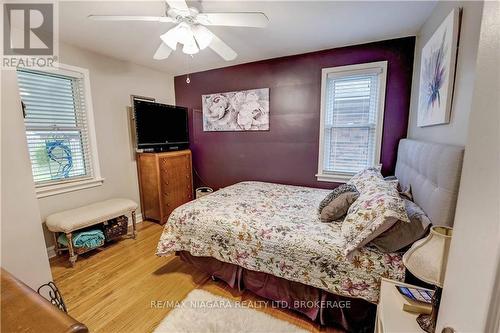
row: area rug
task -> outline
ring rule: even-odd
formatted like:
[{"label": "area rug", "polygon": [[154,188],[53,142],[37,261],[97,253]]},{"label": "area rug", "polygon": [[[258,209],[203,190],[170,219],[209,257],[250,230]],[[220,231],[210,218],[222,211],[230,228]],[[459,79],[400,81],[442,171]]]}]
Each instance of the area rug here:
[{"label": "area rug", "polygon": [[153,333],[264,333],[306,333],[307,331],[285,321],[280,320],[264,313],[253,309],[260,304],[254,303],[236,302],[223,297],[217,296],[205,291],[196,289],[189,293],[183,301],[168,305],[174,308],[163,320]]}]

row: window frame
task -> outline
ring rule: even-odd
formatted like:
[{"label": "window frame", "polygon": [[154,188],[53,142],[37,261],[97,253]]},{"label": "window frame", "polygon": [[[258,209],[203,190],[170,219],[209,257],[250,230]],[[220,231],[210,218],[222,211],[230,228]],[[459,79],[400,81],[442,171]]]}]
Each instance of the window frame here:
[{"label": "window frame", "polygon": [[[89,69],[57,63],[54,68],[46,69],[39,69],[33,70],[30,68],[19,67],[26,70],[49,74],[57,74],[83,80],[85,104],[85,109],[87,120],[87,132],[89,149],[92,167],[92,175],[73,179],[65,179],[49,183],[35,184],[35,189],[37,198],[41,198],[98,186],[102,185],[105,179],[101,176],[94,119],[90,81]],[[26,147],[28,147],[26,137]],[[26,135],[26,127],[25,129],[25,137]]]},{"label": "window frame", "polygon": [[344,183],[350,179],[355,173],[341,173],[337,172],[325,173],[323,169],[325,148],[325,144],[324,140],[325,136],[326,104],[326,93],[327,79],[329,74],[333,74],[341,76],[347,76],[357,74],[364,74],[373,73],[374,70],[382,70],[378,77],[379,83],[378,102],[379,100],[376,130],[375,149],[373,166],[380,166],[382,138],[384,121],[387,74],[388,61],[373,62],[350,65],[331,67],[322,69],[321,84],[320,126],[319,135],[318,171],[316,175],[317,181],[328,182]]}]

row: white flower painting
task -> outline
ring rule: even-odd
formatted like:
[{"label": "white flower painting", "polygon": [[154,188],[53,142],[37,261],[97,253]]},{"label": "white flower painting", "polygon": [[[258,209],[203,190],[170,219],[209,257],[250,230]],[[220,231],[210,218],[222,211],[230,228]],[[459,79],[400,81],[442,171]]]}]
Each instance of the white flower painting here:
[{"label": "white flower painting", "polygon": [[203,127],[203,131],[265,131],[269,130],[269,88],[256,89],[243,91],[221,93],[206,95],[202,95]]}]

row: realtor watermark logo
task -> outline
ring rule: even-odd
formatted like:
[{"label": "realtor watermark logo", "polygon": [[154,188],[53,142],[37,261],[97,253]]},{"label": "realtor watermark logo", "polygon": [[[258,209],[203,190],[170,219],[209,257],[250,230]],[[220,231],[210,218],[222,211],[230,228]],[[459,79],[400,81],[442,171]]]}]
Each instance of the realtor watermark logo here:
[{"label": "realtor watermark logo", "polygon": [[58,27],[57,23],[58,19],[57,6],[56,2],[40,2],[32,3],[15,1],[17,2],[4,2],[2,6],[3,29],[2,58],[1,65],[3,69],[15,69],[19,67],[28,68],[48,68],[56,66],[58,53]]}]

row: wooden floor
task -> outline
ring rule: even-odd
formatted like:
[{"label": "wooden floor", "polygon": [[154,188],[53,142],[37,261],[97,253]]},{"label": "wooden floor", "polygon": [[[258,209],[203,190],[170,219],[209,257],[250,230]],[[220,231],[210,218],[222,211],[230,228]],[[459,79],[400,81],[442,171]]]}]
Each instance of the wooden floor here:
[{"label": "wooden floor", "polygon": [[[167,308],[160,309],[150,306],[153,301],[180,301],[191,291],[198,288],[235,300],[261,300],[256,296],[248,292],[242,293],[232,290],[222,282],[214,282],[206,274],[183,262],[175,256],[157,257],[154,252],[162,230],[160,225],[150,222],[139,223],[137,240],[125,239],[79,257],[74,268],[70,268],[66,256],[57,257],[51,260],[51,265],[53,277],[63,296],[70,315],[88,326],[91,332],[152,332],[171,309]],[[270,308],[260,310],[313,332],[338,332],[331,329],[322,329],[302,316],[288,311]]]}]

